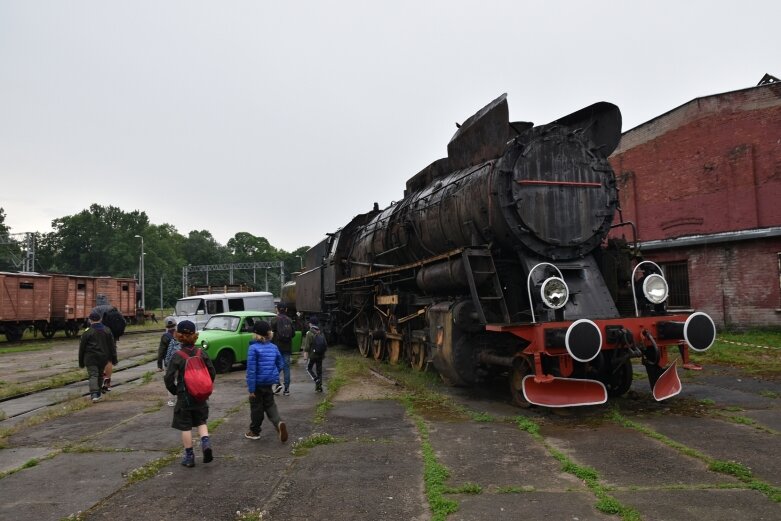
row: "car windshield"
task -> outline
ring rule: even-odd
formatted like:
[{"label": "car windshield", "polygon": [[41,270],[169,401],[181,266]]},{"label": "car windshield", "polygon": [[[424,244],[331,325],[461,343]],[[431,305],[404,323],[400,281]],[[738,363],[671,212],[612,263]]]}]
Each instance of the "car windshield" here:
[{"label": "car windshield", "polygon": [[177,301],[175,308],[175,314],[179,316],[194,315],[196,314],[196,312],[203,300],[201,299],[187,299]]},{"label": "car windshield", "polygon": [[239,322],[239,317],[231,316],[212,316],[203,328],[205,330],[213,330],[234,331],[237,329]]}]

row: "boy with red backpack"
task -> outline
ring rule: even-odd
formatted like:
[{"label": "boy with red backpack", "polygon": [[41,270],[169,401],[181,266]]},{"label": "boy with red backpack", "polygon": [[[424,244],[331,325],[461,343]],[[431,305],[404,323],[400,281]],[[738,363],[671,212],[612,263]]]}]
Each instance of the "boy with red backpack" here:
[{"label": "boy with red backpack", "polygon": [[177,399],[173,415],[172,428],[180,430],[185,453],[182,464],[187,467],[195,467],[195,461],[193,449],[192,428],[197,428],[200,437],[204,464],[213,461],[213,454],[207,424],[209,408],[207,399],[212,390],[216,372],[211,360],[203,350],[195,348],[194,344],[198,337],[195,326],[191,321],[185,320],[178,323],[175,336],[182,348],[174,354],[166,370],[164,381],[169,392],[176,395]]}]

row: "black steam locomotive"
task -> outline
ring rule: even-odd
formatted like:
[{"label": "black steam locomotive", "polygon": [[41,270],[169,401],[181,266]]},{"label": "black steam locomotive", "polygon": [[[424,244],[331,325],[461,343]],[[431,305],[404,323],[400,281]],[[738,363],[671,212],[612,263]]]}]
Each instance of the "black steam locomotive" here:
[{"label": "black steam locomotive", "polygon": [[552,407],[597,404],[627,392],[633,379],[631,358],[643,359],[656,399],[666,399],[681,390],[675,362],[667,360],[672,348],[689,367],[689,349],[708,350],[715,338],[714,322],[704,313],[667,314],[665,305],[668,289],[661,269],[651,261],[640,262],[624,239],[607,239],[611,229],[632,223],[617,222],[618,200],[615,175],[607,159],[620,140],[621,114],[615,105],[599,102],[546,125],[509,121],[505,94],[462,123],[448,145],[448,156],[431,164],[409,180],[402,200],[381,211],[378,207],[357,217],[307,252],[306,270],[295,279],[296,310],[320,316],[321,326],[333,340],[356,345],[362,355],[397,363],[403,360],[419,371],[432,365],[448,383],[467,386],[508,374],[514,402]]}]

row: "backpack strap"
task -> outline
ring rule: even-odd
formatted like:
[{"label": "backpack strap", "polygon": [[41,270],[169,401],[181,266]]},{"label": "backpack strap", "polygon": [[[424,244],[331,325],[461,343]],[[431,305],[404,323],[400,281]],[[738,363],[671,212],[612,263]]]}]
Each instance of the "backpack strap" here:
[{"label": "backpack strap", "polygon": [[186,358],[187,360],[190,356],[182,349],[179,350],[175,353],[178,354],[183,358],[186,360]]}]

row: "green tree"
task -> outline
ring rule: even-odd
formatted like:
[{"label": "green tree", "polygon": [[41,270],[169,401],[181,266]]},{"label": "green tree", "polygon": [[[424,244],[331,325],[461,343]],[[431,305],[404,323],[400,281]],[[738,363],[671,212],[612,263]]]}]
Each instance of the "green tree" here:
[{"label": "green tree", "polygon": [[0,206],[0,271],[15,271],[19,267],[18,263],[21,261],[22,253],[21,247],[17,241],[9,235],[11,229],[5,223],[6,215],[4,209]]},{"label": "green tree", "polygon": [[137,274],[140,257],[140,245],[135,235],[143,236],[149,225],[149,219],[145,213],[137,210],[129,213],[112,206],[104,207],[93,203],[90,208],[75,215],[56,219],[51,223],[54,230],[45,241],[45,245],[56,269],[62,272],[87,275],[108,275],[116,277],[128,277]]},{"label": "green tree", "polygon": [[206,265],[230,262],[230,251],[224,246],[218,243],[214,238],[211,233],[205,230],[199,231],[191,231],[183,243],[183,255],[185,260],[185,264],[194,265]]}]

